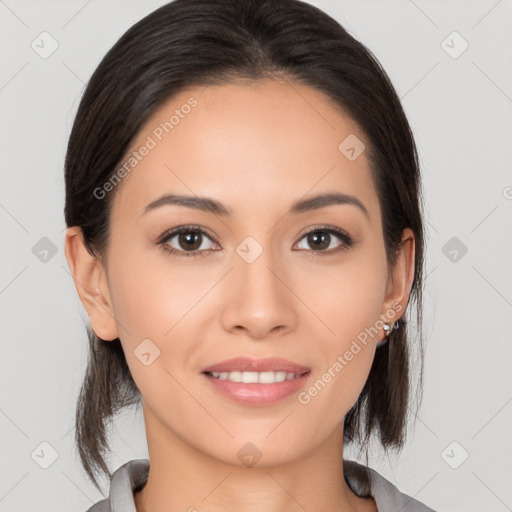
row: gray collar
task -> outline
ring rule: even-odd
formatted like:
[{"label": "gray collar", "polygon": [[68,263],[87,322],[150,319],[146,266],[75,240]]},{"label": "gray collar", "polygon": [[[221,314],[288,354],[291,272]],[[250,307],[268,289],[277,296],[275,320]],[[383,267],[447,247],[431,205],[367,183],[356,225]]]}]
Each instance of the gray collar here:
[{"label": "gray collar", "polygon": [[[400,492],[397,487],[374,470],[354,461],[343,459],[344,475],[346,482],[354,493],[361,497],[373,496],[379,512],[435,512],[434,510],[411,497]],[[134,493],[143,488],[147,481],[150,464],[148,459],[134,459],[121,466],[113,473],[110,485],[109,497],[97,503],[87,510],[87,512],[137,512],[134,500]]]}]

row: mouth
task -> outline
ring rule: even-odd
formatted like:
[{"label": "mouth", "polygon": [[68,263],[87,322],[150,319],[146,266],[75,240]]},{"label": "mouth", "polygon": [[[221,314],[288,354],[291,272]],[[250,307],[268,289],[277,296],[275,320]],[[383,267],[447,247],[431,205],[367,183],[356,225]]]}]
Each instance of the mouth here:
[{"label": "mouth", "polygon": [[248,384],[273,384],[285,381],[296,379],[308,374],[310,370],[300,373],[281,371],[270,371],[258,372],[246,371],[216,372],[202,372],[206,375],[220,380]]},{"label": "mouth", "polygon": [[254,359],[245,357],[239,357],[204,368],[201,373],[212,388],[222,397],[236,403],[246,406],[268,406],[276,403],[300,391],[307,383],[311,374],[311,369],[288,360],[277,358]]},{"label": "mouth", "polygon": [[[278,379],[286,380],[288,374],[298,375],[302,375],[311,369],[301,365],[292,361],[275,357],[271,357],[256,359],[249,357],[240,356],[211,365],[206,367],[201,370],[202,373],[216,374],[217,378],[227,378],[224,374],[239,373],[259,373],[268,374],[263,378],[268,377],[271,372],[279,374]],[[284,379],[282,376],[284,372]]]}]

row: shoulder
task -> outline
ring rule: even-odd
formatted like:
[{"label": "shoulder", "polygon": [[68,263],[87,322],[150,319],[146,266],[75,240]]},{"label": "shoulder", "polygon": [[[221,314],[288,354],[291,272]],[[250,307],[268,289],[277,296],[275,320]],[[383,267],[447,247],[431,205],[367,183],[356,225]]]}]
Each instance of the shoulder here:
[{"label": "shoulder", "polygon": [[108,499],[105,499],[98,502],[89,508],[86,512],[110,512],[110,507],[108,501]]},{"label": "shoulder", "polygon": [[344,473],[348,484],[355,493],[360,496],[366,496],[371,495],[375,501],[379,512],[396,512],[398,509],[402,512],[435,512],[433,509],[413,498],[403,493],[391,482],[385,478],[376,471],[368,467],[354,461],[344,460]]},{"label": "shoulder", "polygon": [[102,500],[96,503],[85,512],[136,512],[134,497],[134,492],[138,491],[146,484],[149,471],[149,459],[135,459],[128,462],[119,467],[113,474],[111,478],[108,498]]}]

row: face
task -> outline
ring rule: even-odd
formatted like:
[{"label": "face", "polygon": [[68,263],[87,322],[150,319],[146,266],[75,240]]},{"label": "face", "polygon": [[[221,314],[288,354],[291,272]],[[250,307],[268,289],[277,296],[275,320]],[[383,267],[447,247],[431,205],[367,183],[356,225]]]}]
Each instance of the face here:
[{"label": "face", "polygon": [[[91,325],[99,336],[120,337],[130,370],[143,398],[146,429],[154,438],[178,440],[210,457],[240,466],[240,449],[250,442],[262,453],[262,463],[282,463],[301,456],[334,436],[339,437],[345,415],[359,396],[373,361],[376,342],[385,336],[380,319],[391,310],[396,313],[407,298],[407,271],[398,270],[394,281],[387,268],[381,224],[381,213],[365,150],[355,160],[351,151],[341,152],[338,146],[348,137],[368,145],[361,130],[322,94],[310,87],[265,81],[247,85],[225,85],[191,88],[168,101],[145,125],[131,147],[137,153],[121,183],[115,186],[111,217],[111,233],[105,266],[100,280],[111,315],[91,316]],[[258,402],[256,385],[226,384],[236,396],[220,392],[219,380],[202,373],[205,368],[236,357],[284,359],[310,370],[297,381],[267,385],[266,390],[277,399]],[[160,198],[170,194],[212,199],[216,203],[181,204]],[[346,196],[333,202],[303,202],[324,193]],[[290,391],[281,396],[277,387]]]}]

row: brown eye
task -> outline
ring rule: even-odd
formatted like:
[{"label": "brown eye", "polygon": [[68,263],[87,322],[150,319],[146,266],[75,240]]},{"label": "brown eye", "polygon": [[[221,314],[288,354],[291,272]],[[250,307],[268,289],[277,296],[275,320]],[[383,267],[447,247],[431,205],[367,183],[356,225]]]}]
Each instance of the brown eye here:
[{"label": "brown eye", "polygon": [[201,246],[202,238],[202,234],[199,232],[190,232],[186,233],[182,233],[178,235],[178,243],[180,247],[184,250],[189,251],[197,250]]},{"label": "brown eye", "polygon": [[158,244],[166,251],[172,254],[184,256],[194,256],[205,255],[210,250],[217,250],[220,248],[214,240],[201,229],[193,227],[186,226],[173,230],[162,237]]},{"label": "brown eye", "polygon": [[[347,250],[353,243],[349,235],[340,230],[332,228],[323,228],[321,229],[316,229],[305,234],[299,242],[299,249],[309,249],[316,252],[326,252],[330,253],[339,250]],[[304,239],[307,243],[307,247],[300,247]]]},{"label": "brown eye", "polygon": [[321,250],[326,249],[330,246],[331,236],[328,232],[315,232],[307,235],[307,240],[309,245],[315,250]]}]

